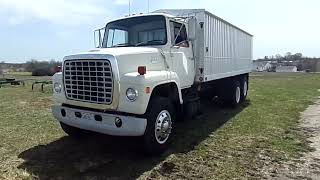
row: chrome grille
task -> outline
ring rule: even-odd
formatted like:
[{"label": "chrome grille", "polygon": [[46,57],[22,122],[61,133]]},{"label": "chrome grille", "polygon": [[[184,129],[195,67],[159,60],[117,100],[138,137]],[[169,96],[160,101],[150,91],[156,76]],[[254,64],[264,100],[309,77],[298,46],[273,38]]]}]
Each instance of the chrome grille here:
[{"label": "chrome grille", "polygon": [[64,83],[65,91],[67,99],[93,103],[104,104],[112,104],[113,86],[113,77],[111,65],[108,60],[67,60],[64,64],[64,68],[63,72],[64,74]]}]

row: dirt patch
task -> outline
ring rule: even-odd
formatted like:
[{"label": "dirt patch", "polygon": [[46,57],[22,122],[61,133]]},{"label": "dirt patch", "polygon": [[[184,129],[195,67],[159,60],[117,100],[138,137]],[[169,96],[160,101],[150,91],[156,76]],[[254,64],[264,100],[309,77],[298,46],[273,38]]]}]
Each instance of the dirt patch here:
[{"label": "dirt patch", "polygon": [[280,165],[277,167],[267,168],[269,169],[266,178],[269,179],[320,179],[320,99],[312,105],[308,107],[305,111],[301,113],[301,118],[299,128],[308,138],[307,141],[312,150],[312,151],[304,153],[302,157]]}]

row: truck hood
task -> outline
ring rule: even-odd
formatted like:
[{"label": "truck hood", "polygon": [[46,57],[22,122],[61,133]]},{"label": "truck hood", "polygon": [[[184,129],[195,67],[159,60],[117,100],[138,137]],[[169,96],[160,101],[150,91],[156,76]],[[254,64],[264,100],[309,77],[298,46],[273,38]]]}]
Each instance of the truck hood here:
[{"label": "truck hood", "polygon": [[87,52],[79,53],[82,54],[107,54],[112,55],[116,57],[118,56],[127,55],[151,53],[159,53],[159,49],[158,48],[148,47],[119,47],[115,48],[108,48],[94,49]]},{"label": "truck hood", "polygon": [[115,48],[110,48],[94,49],[87,52],[80,53],[75,55],[67,56],[64,58],[65,60],[70,59],[78,58],[82,56],[91,59],[99,59],[103,56],[113,56],[116,63],[118,67],[117,68],[119,72],[120,78],[127,73],[137,72],[138,66],[146,66],[148,71],[155,71],[164,70],[165,66],[163,57],[159,48],[149,47],[119,47]]}]

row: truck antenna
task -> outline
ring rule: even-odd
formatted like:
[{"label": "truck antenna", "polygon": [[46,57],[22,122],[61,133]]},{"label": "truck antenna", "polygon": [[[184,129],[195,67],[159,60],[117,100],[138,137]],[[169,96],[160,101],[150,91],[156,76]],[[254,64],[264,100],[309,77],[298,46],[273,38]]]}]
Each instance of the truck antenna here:
[{"label": "truck antenna", "polygon": [[131,14],[131,0],[129,0],[129,17]]}]

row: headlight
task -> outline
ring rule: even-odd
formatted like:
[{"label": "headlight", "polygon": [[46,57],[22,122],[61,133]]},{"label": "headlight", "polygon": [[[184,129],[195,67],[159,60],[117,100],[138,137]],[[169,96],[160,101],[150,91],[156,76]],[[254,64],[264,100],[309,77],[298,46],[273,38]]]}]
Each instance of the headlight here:
[{"label": "headlight", "polygon": [[59,83],[54,83],[54,87],[53,85],[54,90],[56,93],[60,93],[62,88],[62,85]]},{"label": "headlight", "polygon": [[138,96],[138,91],[132,88],[128,88],[126,92],[127,99],[132,102],[136,100]]}]

